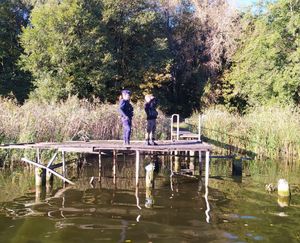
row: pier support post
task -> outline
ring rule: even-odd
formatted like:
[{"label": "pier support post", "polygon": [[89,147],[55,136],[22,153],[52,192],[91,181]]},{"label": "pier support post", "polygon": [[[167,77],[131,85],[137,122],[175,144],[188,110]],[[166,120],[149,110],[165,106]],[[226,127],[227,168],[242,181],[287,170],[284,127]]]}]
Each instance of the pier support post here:
[{"label": "pier support post", "polygon": [[242,176],[242,159],[233,158],[232,163],[232,176]]},{"label": "pier support post", "polygon": [[67,178],[66,177],[66,173],[65,158],[65,153],[66,152],[62,151],[62,169],[63,177]]},{"label": "pier support post", "polygon": [[210,151],[206,151],[205,167],[205,185],[207,188],[208,184],[209,174],[209,169],[210,155]]},{"label": "pier support post", "polygon": [[116,154],[117,154],[115,149],[114,151],[113,149],[113,183],[115,186],[116,182],[116,156],[117,158]]},{"label": "pier support post", "polygon": [[145,167],[146,173],[146,190],[145,207],[148,208],[152,208],[154,203],[153,196],[154,180],[154,176],[155,164],[152,162]]},{"label": "pier support post", "polygon": [[98,162],[99,168],[98,173],[99,171],[99,176],[98,180],[101,184],[101,176],[102,172],[101,174],[102,168],[102,162],[101,151],[100,149],[98,156]]},{"label": "pier support post", "polygon": [[38,167],[35,167],[35,185],[38,186],[44,186],[46,183],[46,170]]},{"label": "pier support post", "polygon": [[139,172],[140,158],[140,151],[136,150],[136,186],[140,185],[139,184]]},{"label": "pier support post", "polygon": [[199,174],[201,177],[203,170],[202,155],[202,152],[200,149],[199,154]]},{"label": "pier support post", "polygon": [[152,163],[148,164],[145,168],[146,172],[146,187],[151,188],[155,187],[154,186],[154,171],[155,167],[154,163],[150,162]]},{"label": "pier support post", "polygon": [[[46,183],[46,170],[41,168],[35,167],[35,185],[38,186],[44,186]],[[36,159],[36,163],[41,164],[40,154],[40,150],[41,149],[37,148]]]},{"label": "pier support post", "polygon": [[189,157],[190,155],[189,160],[189,168],[192,172],[194,175],[195,171],[195,151],[189,151]]},{"label": "pier support post", "polygon": [[115,149],[113,152],[113,181],[114,185],[116,185],[117,175],[117,152]]},{"label": "pier support post", "polygon": [[180,168],[181,170],[180,165],[180,159],[179,155],[180,155],[178,151],[174,151],[174,156],[175,160],[174,165],[174,172],[180,172]]}]

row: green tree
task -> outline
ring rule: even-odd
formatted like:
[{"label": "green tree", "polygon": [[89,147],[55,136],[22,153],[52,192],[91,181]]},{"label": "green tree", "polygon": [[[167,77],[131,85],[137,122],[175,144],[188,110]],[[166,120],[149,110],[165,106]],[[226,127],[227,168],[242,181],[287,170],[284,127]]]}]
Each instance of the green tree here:
[{"label": "green tree", "polygon": [[[70,95],[77,95],[81,98],[99,97],[103,100],[114,102],[121,88],[131,88],[139,97],[144,89],[148,91],[158,86],[168,78],[168,52],[160,27],[159,15],[155,11],[155,6],[144,1],[80,0],[67,0],[60,3],[50,0],[43,4],[36,5],[32,11],[31,20],[31,25],[24,29],[21,40],[26,53],[22,57],[22,64],[25,70],[30,71],[35,79],[36,89],[32,95],[47,100],[55,99],[56,100],[63,99]],[[157,76],[164,76],[158,80]]]},{"label": "green tree", "polygon": [[240,29],[239,24],[239,13],[230,7],[226,0],[207,1],[187,0],[161,0],[162,7],[161,11],[165,14],[165,23],[169,47],[172,54],[173,61],[171,67],[171,71],[172,77],[171,81],[162,87],[163,101],[166,113],[179,113],[184,116],[189,116],[193,111],[216,102],[219,95],[220,77],[222,71],[228,64],[232,55],[235,51],[236,41]]},{"label": "green tree", "polygon": [[229,72],[224,75],[225,90],[224,95],[226,102],[231,106],[237,107],[241,104],[240,110],[248,106],[277,103],[286,104],[300,104],[300,40],[300,2],[296,0],[282,0],[268,5],[258,15],[250,16],[245,14],[246,26],[244,29],[244,34],[238,50],[233,59],[233,65]]},{"label": "green tree", "polygon": [[136,92],[137,99],[143,92],[153,92],[170,81],[170,69],[171,59],[164,30],[164,22],[156,4],[146,0],[134,0],[130,1],[122,0],[103,0],[103,22],[105,26],[106,34],[105,32],[106,44],[105,49],[107,58],[105,64],[109,73],[105,83],[108,90],[111,95],[108,100],[113,101],[121,88],[129,88]]},{"label": "green tree", "polygon": [[27,22],[27,17],[28,10],[25,5],[18,1],[12,1],[9,0],[5,1],[1,1],[0,4],[0,94],[5,96],[12,95],[18,99],[22,103],[27,96],[31,87],[30,79],[31,80],[29,73],[22,71],[17,64],[19,58],[23,50],[19,44],[19,35],[23,26],[26,26]]},{"label": "green tree", "polygon": [[71,95],[77,95],[80,97],[89,97],[100,94],[102,90],[102,84],[98,82],[102,75],[101,70],[98,69],[101,64],[101,60],[103,57],[99,51],[101,47],[102,38],[100,34],[101,25],[99,25],[99,19],[101,15],[101,4],[99,1],[67,0],[60,3],[54,0],[50,0],[43,4],[39,4],[34,7],[31,14],[30,25],[24,29],[21,38],[21,42],[25,52],[21,59],[24,70],[30,71],[34,78],[35,89],[31,96],[47,100],[58,100],[63,99]]}]

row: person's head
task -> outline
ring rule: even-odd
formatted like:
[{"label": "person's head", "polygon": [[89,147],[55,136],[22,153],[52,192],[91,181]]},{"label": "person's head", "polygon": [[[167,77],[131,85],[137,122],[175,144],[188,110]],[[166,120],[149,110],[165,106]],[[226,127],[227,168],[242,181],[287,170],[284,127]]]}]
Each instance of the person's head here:
[{"label": "person's head", "polygon": [[151,101],[154,97],[152,94],[148,94],[146,95],[145,96],[145,100],[147,103]]},{"label": "person's head", "polygon": [[129,100],[130,99],[130,95],[132,93],[128,90],[122,90],[122,98],[125,100]]}]

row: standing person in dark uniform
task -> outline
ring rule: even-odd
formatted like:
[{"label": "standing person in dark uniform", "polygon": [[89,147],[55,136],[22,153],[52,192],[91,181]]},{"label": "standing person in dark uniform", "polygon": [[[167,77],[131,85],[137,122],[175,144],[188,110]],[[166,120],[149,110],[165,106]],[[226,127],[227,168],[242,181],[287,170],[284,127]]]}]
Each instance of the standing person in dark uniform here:
[{"label": "standing person in dark uniform", "polygon": [[131,131],[133,112],[133,107],[130,103],[130,91],[128,90],[123,90],[122,93],[122,99],[120,100],[119,111],[120,112],[123,126],[123,134],[124,144],[129,146],[130,142]]},{"label": "standing person in dark uniform", "polygon": [[146,95],[145,98],[146,103],[145,104],[144,108],[147,116],[147,120],[146,137],[146,144],[149,145],[157,145],[157,143],[155,143],[155,137],[156,125],[156,121],[158,114],[157,109],[156,111],[157,106],[157,102],[155,97],[152,95]]}]

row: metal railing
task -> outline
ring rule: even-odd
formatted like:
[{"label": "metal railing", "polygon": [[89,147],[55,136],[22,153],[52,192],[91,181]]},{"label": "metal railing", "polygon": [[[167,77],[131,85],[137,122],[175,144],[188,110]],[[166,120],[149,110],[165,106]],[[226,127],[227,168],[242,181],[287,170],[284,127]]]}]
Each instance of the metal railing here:
[{"label": "metal railing", "polygon": [[[178,142],[179,138],[179,118],[180,118],[179,114],[173,114],[171,117],[171,140],[174,140],[174,136],[176,136],[176,139]],[[174,119],[176,117],[176,129],[174,132]]]},{"label": "metal railing", "polygon": [[[171,117],[171,140],[177,140],[177,142],[180,138],[180,115],[178,114],[173,114]],[[200,113],[199,115],[198,122],[198,141],[200,142],[203,140],[201,139],[202,133],[202,129],[203,117]],[[176,121],[175,130],[174,127],[174,123],[175,125],[174,119],[176,116]]]}]

